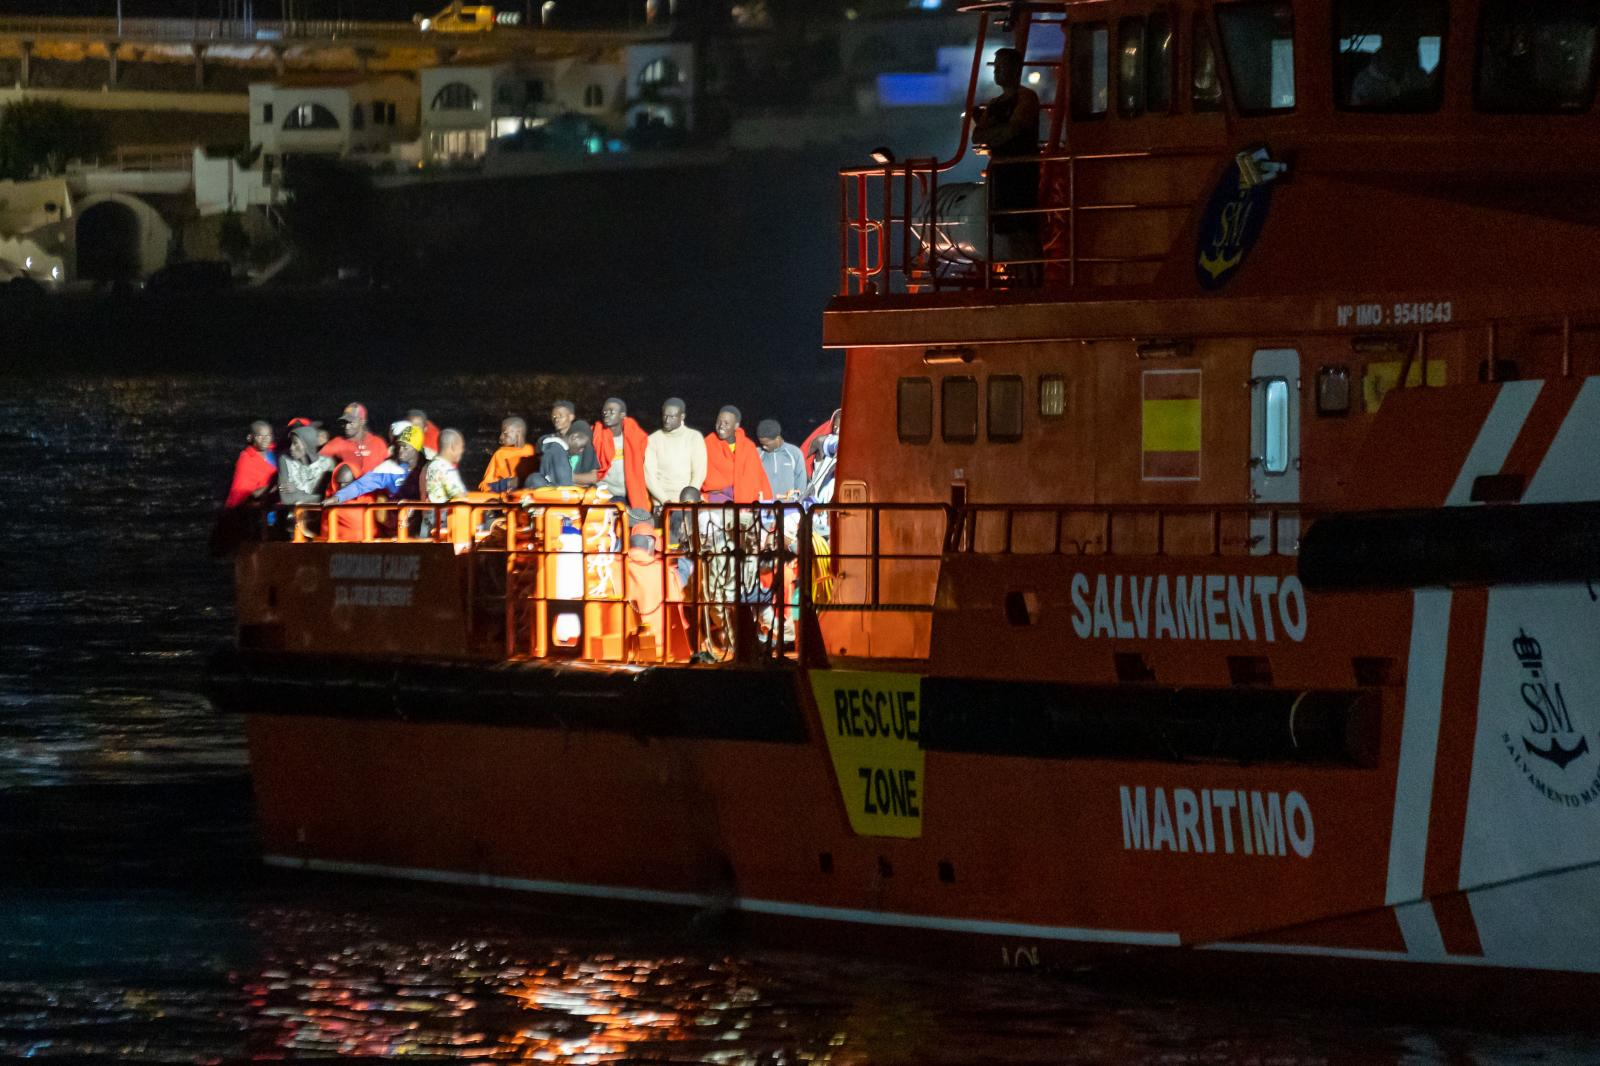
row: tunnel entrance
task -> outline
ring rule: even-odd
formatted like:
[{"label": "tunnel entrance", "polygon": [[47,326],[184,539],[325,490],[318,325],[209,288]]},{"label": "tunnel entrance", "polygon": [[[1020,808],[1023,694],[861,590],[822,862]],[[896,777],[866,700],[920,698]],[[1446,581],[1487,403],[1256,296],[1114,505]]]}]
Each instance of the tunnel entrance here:
[{"label": "tunnel entrance", "polygon": [[77,278],[104,283],[126,282],[137,278],[140,272],[140,224],[136,212],[128,205],[115,201],[106,201],[88,208],[79,215],[76,224]]}]

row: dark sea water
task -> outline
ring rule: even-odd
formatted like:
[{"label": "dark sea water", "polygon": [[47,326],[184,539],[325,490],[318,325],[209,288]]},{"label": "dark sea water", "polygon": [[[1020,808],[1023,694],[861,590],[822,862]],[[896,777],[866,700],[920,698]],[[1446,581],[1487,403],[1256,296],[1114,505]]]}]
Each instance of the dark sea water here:
[{"label": "dark sea water", "polygon": [[206,657],[230,634],[230,573],[205,554],[208,527],[250,418],[333,417],[346,400],[361,399],[383,420],[414,404],[469,433],[469,468],[484,461],[499,417],[513,412],[536,421],[551,399],[567,395],[591,415],[612,391],[627,397],[649,425],[662,395],[686,395],[693,424],[706,425],[721,402],[740,403],[748,420],[777,415],[798,439],[834,407],[838,378],[814,367],[758,385],[737,379],[350,373],[326,365],[313,375],[0,378],[0,816],[0,1057],[190,1062],[342,1056],[600,1062],[916,1064],[927,1063],[1376,1064],[1600,1062],[1600,1037],[1574,1032],[1536,1035],[1423,1022],[1309,1001],[1111,989],[1084,977],[957,973],[875,959],[778,951],[728,939],[688,915],[636,920],[557,917],[533,901],[469,898],[414,886],[295,878],[258,867],[241,722],[212,712],[200,691]]}]

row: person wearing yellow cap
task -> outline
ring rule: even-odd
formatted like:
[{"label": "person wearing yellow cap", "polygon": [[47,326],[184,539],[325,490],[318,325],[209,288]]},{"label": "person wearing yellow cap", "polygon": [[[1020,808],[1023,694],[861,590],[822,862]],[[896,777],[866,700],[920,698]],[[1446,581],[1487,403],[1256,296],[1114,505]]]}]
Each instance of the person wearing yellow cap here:
[{"label": "person wearing yellow cap", "polygon": [[391,500],[419,500],[420,459],[424,438],[423,430],[407,422],[397,422],[392,428],[391,457],[369,473],[364,474],[337,492],[328,502],[343,503],[371,493],[382,492]]}]

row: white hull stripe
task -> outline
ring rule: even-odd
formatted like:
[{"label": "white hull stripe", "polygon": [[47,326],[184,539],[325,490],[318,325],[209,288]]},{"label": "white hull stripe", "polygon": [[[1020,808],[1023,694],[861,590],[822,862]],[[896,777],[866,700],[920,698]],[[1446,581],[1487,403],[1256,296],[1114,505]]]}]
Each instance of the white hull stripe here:
[{"label": "white hull stripe", "polygon": [[1405,690],[1405,704],[1391,833],[1385,902],[1391,905],[1421,899],[1440,720],[1451,598],[1449,589],[1419,589],[1414,593],[1413,612]]},{"label": "white hull stripe", "polygon": [[1405,943],[1407,955],[1418,960],[1434,959],[1443,961],[1447,954],[1431,901],[1424,900],[1395,907],[1395,915]]},{"label": "white hull stripe", "polygon": [[1591,377],[1584,382],[1547,452],[1521,499],[1521,503],[1547,503],[1600,499],[1600,473],[1595,458],[1600,454],[1600,378]]},{"label": "white hull stripe", "polygon": [[724,908],[748,913],[949,932],[1068,941],[1170,947],[1182,946],[1177,933],[1131,931],[1051,926],[832,907],[780,901],[628,887],[525,879],[443,870],[266,855],[265,864],[281,868],[341,874],[388,877],[427,882],[599,899],[702,908]]},{"label": "white hull stripe", "polygon": [[1471,504],[1470,496],[1473,483],[1479,476],[1499,474],[1543,386],[1541,379],[1503,383],[1445,502],[1445,506],[1465,506]]}]

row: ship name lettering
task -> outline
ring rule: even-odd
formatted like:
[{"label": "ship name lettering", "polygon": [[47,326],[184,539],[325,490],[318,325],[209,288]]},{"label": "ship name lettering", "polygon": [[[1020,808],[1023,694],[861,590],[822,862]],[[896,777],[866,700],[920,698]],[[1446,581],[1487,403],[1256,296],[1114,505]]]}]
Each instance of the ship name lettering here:
[{"label": "ship name lettering", "polygon": [[917,693],[908,691],[887,691],[863,688],[834,690],[837,729],[840,736],[862,738],[890,737],[915,743],[920,741],[918,720]]},{"label": "ship name lettering", "polygon": [[1070,580],[1073,629],[1079,638],[1154,639],[1278,642],[1280,633],[1295,643],[1304,640],[1308,619],[1304,590],[1297,575],[1129,575],[1075,573]]},{"label": "ship name lettering", "polygon": [[863,784],[863,812],[867,814],[879,814],[909,817],[920,817],[915,769],[887,769],[871,767],[859,767],[857,773]]},{"label": "ship name lettering", "polygon": [[1123,850],[1210,854],[1241,854],[1255,856],[1309,858],[1315,848],[1315,827],[1310,805],[1301,793],[1251,790],[1174,788],[1169,793],[1165,787],[1119,786]]}]

